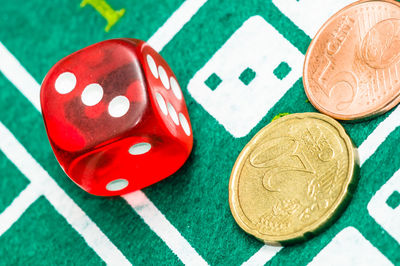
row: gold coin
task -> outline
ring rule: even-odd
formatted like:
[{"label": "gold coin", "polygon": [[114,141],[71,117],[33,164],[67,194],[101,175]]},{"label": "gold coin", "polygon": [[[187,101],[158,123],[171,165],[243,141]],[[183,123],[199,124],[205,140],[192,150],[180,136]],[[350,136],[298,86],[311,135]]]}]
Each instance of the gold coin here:
[{"label": "gold coin", "polygon": [[336,121],[328,116],[316,113],[304,113],[287,115],[272,122],[257,133],[241,152],[233,168],[229,185],[229,200],[231,211],[235,220],[242,229],[265,243],[273,245],[285,245],[299,242],[308,239],[333,222],[344,209],[348,202],[356,186],[358,174],[358,158],[357,151],[342,126]]}]

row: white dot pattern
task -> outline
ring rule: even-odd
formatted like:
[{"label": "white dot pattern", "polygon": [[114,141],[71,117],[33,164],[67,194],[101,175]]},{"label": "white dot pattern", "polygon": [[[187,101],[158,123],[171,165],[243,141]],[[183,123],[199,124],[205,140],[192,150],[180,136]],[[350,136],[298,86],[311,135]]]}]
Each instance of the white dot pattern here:
[{"label": "white dot pattern", "polygon": [[186,135],[189,136],[191,135],[191,132],[189,124],[185,116],[181,113],[179,113],[179,119],[182,127]]},{"label": "white dot pattern", "polygon": [[64,72],[58,76],[55,82],[55,88],[58,93],[62,94],[66,94],[70,92],[75,88],[77,80],[74,74],[70,72]]},{"label": "white dot pattern", "polygon": [[162,112],[166,115],[168,114],[168,112],[166,104],[164,99],[161,94],[157,93],[156,94],[156,99],[159,106]]},{"label": "white dot pattern", "polygon": [[117,96],[109,103],[108,110],[109,114],[113,117],[117,117],[116,118],[124,116],[128,111],[130,106],[130,103],[128,98],[124,96]]},{"label": "white dot pattern", "polygon": [[159,65],[158,70],[160,77],[160,79],[164,87],[168,90],[170,89],[170,85],[169,81],[168,76],[165,70],[161,65],[160,67]]},{"label": "white dot pattern", "polygon": [[168,111],[173,121],[176,125],[179,125],[179,119],[177,114],[173,106],[168,101],[167,105]]},{"label": "white dot pattern", "polygon": [[138,143],[130,147],[129,152],[130,154],[135,155],[141,155],[147,153],[151,148],[151,144],[144,142],[140,143]]},{"label": "white dot pattern", "polygon": [[81,97],[82,103],[88,106],[93,106],[99,103],[103,97],[103,93],[104,94],[102,86],[96,83],[92,83],[85,87],[85,88],[82,93]]},{"label": "white dot pattern", "polygon": [[106,189],[109,191],[118,191],[123,189],[127,187],[129,183],[126,179],[117,179],[110,182],[106,185]]},{"label": "white dot pattern", "polygon": [[158,78],[158,73],[156,64],[153,58],[149,55],[147,55],[146,60],[147,58],[147,62],[151,72],[155,78]]},{"label": "white dot pattern", "polygon": [[181,100],[182,98],[182,93],[178,83],[174,77],[171,77],[170,80],[171,88],[175,96],[178,100]]}]

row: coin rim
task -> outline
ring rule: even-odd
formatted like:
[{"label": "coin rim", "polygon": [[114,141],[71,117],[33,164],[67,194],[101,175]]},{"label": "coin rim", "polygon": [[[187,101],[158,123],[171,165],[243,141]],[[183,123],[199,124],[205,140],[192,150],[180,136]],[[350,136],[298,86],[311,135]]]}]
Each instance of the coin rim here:
[{"label": "coin rim", "polygon": [[[355,189],[353,185],[357,182],[358,178],[357,170],[359,166],[358,152],[342,125],[337,121],[330,117],[319,113],[299,113],[287,115],[272,122],[260,130],[246,145],[240,153],[233,167],[230,178],[229,185],[229,203],[231,212],[237,224],[246,232],[267,244],[274,245],[282,245],[300,242],[313,236],[315,233],[329,225],[336,220],[338,212],[342,212],[345,208]],[[338,131],[340,136],[346,144],[346,148],[349,156],[349,167],[344,188],[333,205],[315,222],[294,233],[287,234],[283,236],[272,236],[261,234],[256,230],[251,229],[241,218],[240,215],[245,215],[240,206],[240,202],[238,192],[238,187],[242,168],[248,156],[249,151],[264,132],[288,120],[297,119],[304,119],[306,118],[312,118],[321,120],[333,126]]]},{"label": "coin rim", "polygon": [[393,108],[399,104],[400,100],[400,86],[399,86],[397,94],[392,97],[392,98],[369,111],[366,111],[362,113],[346,115],[334,113],[326,109],[321,105],[318,102],[314,96],[312,95],[309,83],[310,78],[308,76],[309,61],[315,45],[320,36],[325,30],[328,25],[333,21],[343,12],[355,6],[369,2],[383,2],[395,5],[396,7],[400,8],[400,3],[396,1],[388,0],[361,0],[350,4],[341,9],[329,18],[320,28],[317,33],[313,38],[307,50],[305,57],[303,68],[303,84],[304,90],[311,104],[319,111],[336,119],[343,120],[362,120],[367,118],[371,118],[385,113]]}]

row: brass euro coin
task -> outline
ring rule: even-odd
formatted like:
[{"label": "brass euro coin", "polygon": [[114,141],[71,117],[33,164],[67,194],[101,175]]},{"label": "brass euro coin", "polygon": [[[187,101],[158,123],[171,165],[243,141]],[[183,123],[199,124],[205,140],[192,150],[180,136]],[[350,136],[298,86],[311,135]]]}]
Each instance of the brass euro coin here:
[{"label": "brass euro coin", "polygon": [[303,241],[310,238],[335,221],[344,209],[355,189],[358,178],[358,155],[354,145],[342,126],[335,120],[325,115],[317,113],[290,114],[274,121],[258,132],[244,148],[238,157],[231,174],[229,186],[229,202],[232,214],[237,223],[243,230],[269,245],[287,245]]}]

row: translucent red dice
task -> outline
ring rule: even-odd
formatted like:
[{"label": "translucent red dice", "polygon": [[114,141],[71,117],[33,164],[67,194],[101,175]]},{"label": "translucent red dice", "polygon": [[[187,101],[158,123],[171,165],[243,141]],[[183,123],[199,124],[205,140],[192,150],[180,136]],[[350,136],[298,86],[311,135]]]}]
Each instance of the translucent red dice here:
[{"label": "translucent red dice", "polygon": [[188,158],[193,144],[192,130],[186,105],[175,75],[162,57],[145,42],[133,39],[114,39],[98,43],[71,54],[57,63],[46,76],[41,87],[41,103],[43,116],[49,140],[58,161],[68,176],[83,189],[92,194],[105,196],[120,195],[148,186],[169,176],[178,170]]}]

